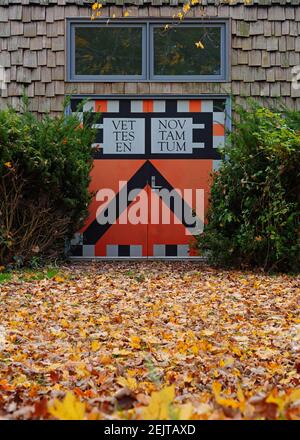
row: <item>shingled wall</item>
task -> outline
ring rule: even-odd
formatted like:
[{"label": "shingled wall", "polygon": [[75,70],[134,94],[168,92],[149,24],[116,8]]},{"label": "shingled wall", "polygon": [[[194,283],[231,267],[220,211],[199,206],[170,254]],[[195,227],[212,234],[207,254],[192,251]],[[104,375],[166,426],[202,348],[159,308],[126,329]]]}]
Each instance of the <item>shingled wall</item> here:
[{"label": "shingled wall", "polygon": [[[207,1],[204,10],[206,18],[231,18],[232,43],[231,58],[231,77],[228,83],[145,83],[140,82],[96,83],[65,83],[65,17],[89,17],[91,12],[90,6],[82,1],[70,0],[42,1],[34,0],[0,0],[0,65],[5,66],[7,81],[7,89],[0,91],[0,106],[3,107],[9,103],[17,107],[24,89],[30,99],[31,110],[41,113],[50,112],[54,114],[61,111],[65,94],[77,94],[201,94],[214,93],[231,94],[241,99],[250,96],[259,99],[266,99],[271,103],[280,98],[291,108],[300,109],[300,90],[295,90],[292,86],[292,67],[300,64],[300,0],[254,0],[253,5],[245,6],[238,0],[232,5],[220,5],[213,1]],[[122,0],[110,0],[103,9],[103,16],[112,16],[121,17],[126,7],[130,12],[130,17],[171,17],[179,11],[177,1],[166,2],[161,0],[137,1],[125,6]],[[188,16],[199,17],[203,14],[201,7],[194,7]]]}]

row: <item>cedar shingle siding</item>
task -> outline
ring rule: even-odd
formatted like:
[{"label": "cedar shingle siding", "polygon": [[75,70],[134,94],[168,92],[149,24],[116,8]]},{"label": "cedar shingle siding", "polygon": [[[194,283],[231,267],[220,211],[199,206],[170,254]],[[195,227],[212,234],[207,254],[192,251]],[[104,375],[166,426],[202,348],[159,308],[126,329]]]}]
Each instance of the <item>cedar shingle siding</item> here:
[{"label": "cedar shingle siding", "polygon": [[[246,6],[238,0],[232,6],[224,5],[217,1],[206,0],[204,9],[207,18],[231,18],[231,73],[230,81],[225,83],[162,83],[152,82],[84,83],[65,83],[65,17],[90,17],[90,4],[81,0],[0,0],[0,63],[6,70],[7,88],[1,92],[0,107],[10,104],[17,107],[24,89],[30,98],[31,109],[41,113],[49,111],[54,114],[62,110],[63,97],[68,93],[89,94],[198,94],[232,94],[240,100],[246,95],[272,102],[280,97],[291,108],[300,109],[300,91],[292,87],[292,67],[300,65],[300,0],[254,0],[252,5]],[[121,0],[104,1],[103,16],[115,14],[119,18],[124,10],[124,3],[130,10],[130,17],[171,17],[178,12],[178,4],[183,2],[158,0],[139,0],[128,2]],[[189,13],[189,17],[200,17],[201,9],[197,6]]]}]

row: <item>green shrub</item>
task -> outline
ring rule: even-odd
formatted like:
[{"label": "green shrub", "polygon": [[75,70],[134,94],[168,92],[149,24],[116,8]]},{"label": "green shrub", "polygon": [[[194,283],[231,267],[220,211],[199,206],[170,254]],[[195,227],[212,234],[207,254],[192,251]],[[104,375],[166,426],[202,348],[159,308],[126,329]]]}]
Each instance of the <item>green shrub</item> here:
[{"label": "green shrub", "polygon": [[229,143],[222,152],[225,157],[219,170],[214,173],[206,225],[203,233],[198,238],[197,244],[200,252],[207,254],[211,262],[225,266],[244,266],[259,267],[267,270],[298,271],[300,267],[300,114],[289,112],[284,114],[264,108],[252,103],[247,110],[239,107],[235,110],[237,115],[233,124],[233,130],[229,137]]},{"label": "green shrub", "polygon": [[88,189],[92,164],[92,144],[95,132],[89,128],[82,128],[76,114],[54,118],[47,116],[40,120],[26,110],[22,115],[10,108],[0,112],[0,265],[14,262],[19,265],[28,262],[34,257],[53,257],[64,253],[65,240],[69,238],[81,227],[86,216],[91,197]]}]

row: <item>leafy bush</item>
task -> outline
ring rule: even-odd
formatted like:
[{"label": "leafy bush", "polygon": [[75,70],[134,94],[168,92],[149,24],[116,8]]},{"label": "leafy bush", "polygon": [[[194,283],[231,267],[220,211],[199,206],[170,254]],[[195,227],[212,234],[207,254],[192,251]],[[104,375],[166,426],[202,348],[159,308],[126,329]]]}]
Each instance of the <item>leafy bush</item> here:
[{"label": "leafy bush", "polygon": [[224,159],[220,168],[213,176],[210,206],[207,217],[207,224],[197,242],[198,248],[209,256],[210,261],[223,266],[245,266],[260,267],[266,270],[298,271],[300,266],[300,112],[288,112],[284,114],[253,104],[247,110],[240,107],[236,109],[237,116],[227,145],[223,151]]},{"label": "leafy bush", "polygon": [[88,189],[92,164],[92,151],[91,146],[94,136],[93,130],[81,126],[76,114],[54,118],[47,116],[40,120],[26,110],[22,115],[10,108],[0,112],[0,265],[14,262],[19,265],[28,262],[33,258],[48,256],[53,257],[63,253],[66,239],[71,237],[82,225],[86,215],[91,196]]}]

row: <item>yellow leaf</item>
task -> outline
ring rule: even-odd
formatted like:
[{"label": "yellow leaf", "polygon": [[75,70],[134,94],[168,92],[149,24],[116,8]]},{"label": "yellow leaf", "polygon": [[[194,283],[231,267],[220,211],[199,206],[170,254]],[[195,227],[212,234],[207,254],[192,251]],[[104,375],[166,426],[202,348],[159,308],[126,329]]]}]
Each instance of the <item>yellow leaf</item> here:
[{"label": "yellow leaf", "polygon": [[245,398],[242,390],[240,386],[238,386],[237,392],[237,396],[240,402],[244,402],[245,400]]},{"label": "yellow leaf", "polygon": [[300,389],[296,389],[291,392],[291,393],[288,397],[289,402],[293,403],[294,402],[300,400]]},{"label": "yellow leaf", "polygon": [[204,49],[204,46],[202,42],[200,41],[196,42],[195,41],[195,45],[197,48]]},{"label": "yellow leaf", "polygon": [[234,346],[232,346],[232,348],[231,348],[233,353],[237,355],[239,357],[243,356],[242,355],[242,352],[241,351],[238,347]]},{"label": "yellow leaf", "polygon": [[116,348],[114,349],[113,350],[113,354],[119,356],[127,356],[131,354],[132,354],[132,352],[128,350],[124,349],[120,349]]},{"label": "yellow leaf", "polygon": [[95,341],[92,341],[91,345],[92,351],[96,352],[97,351],[98,351],[101,345],[100,344],[98,340],[93,340]]},{"label": "yellow leaf", "polygon": [[218,398],[216,398],[217,403],[220,405],[225,407],[240,408],[240,403],[238,402],[234,399],[229,398],[229,399],[224,398],[220,397]]},{"label": "yellow leaf", "polygon": [[192,353],[195,355],[197,355],[199,352],[199,347],[197,345],[193,345],[191,348]]},{"label": "yellow leaf", "polygon": [[212,385],[212,390],[215,396],[215,399],[218,404],[225,407],[240,408],[241,405],[242,404],[234,399],[228,398],[230,399],[225,398],[220,395],[222,387],[222,385],[218,382],[214,382]]},{"label": "yellow leaf", "polygon": [[161,391],[152,393],[149,405],[143,409],[142,415],[143,419],[148,420],[166,420],[170,419],[170,407],[175,397],[175,388],[173,385],[168,387],[163,388]]},{"label": "yellow leaf", "polygon": [[128,17],[129,16],[129,12],[127,11],[124,12],[124,17]]},{"label": "yellow leaf", "polygon": [[213,393],[217,396],[219,396],[220,392],[221,392],[222,386],[220,382],[214,381],[212,385],[212,389]]},{"label": "yellow leaf", "polygon": [[63,328],[67,328],[69,327],[69,323],[66,319],[62,319],[61,318],[60,323]]},{"label": "yellow leaf", "polygon": [[90,373],[87,369],[85,364],[81,362],[80,364],[79,362],[76,368],[76,372],[77,376],[81,378],[88,377],[90,376]]},{"label": "yellow leaf", "polygon": [[136,390],[138,385],[136,379],[131,377],[127,378],[127,379],[123,377],[119,377],[117,380],[117,383],[125,388],[127,388],[133,391],[135,391]]},{"label": "yellow leaf", "polygon": [[191,417],[194,411],[193,405],[190,403],[186,403],[178,408],[177,417],[178,420],[189,420]]},{"label": "yellow leaf", "polygon": [[140,349],[141,340],[142,339],[137,336],[132,336],[130,339],[131,343],[130,341],[130,346],[135,349]]},{"label": "yellow leaf", "polygon": [[273,403],[277,405],[279,410],[279,412],[283,412],[284,408],[286,404],[286,400],[284,398],[280,397],[273,392],[269,395],[266,400],[267,403]]},{"label": "yellow leaf", "polygon": [[240,409],[244,414],[246,407],[246,400],[243,392],[240,386],[238,386],[237,391],[237,396],[240,403]]},{"label": "yellow leaf", "polygon": [[104,355],[100,356],[100,363],[104,365],[107,365],[112,363],[112,359],[111,356],[110,356],[106,354],[102,354]]},{"label": "yellow leaf", "polygon": [[87,334],[86,330],[82,329],[80,329],[79,334],[79,335],[84,338],[88,335]]},{"label": "yellow leaf", "polygon": [[139,371],[138,369],[127,369],[127,372],[128,376],[132,377],[138,375]]},{"label": "yellow leaf", "polygon": [[55,399],[53,403],[48,405],[48,409],[49,413],[55,417],[60,420],[83,420],[85,417],[85,404],[76,398],[72,392],[68,392],[62,401]]},{"label": "yellow leaf", "polygon": [[266,402],[269,403],[273,403],[277,405],[280,413],[282,413],[286,406],[296,401],[300,400],[300,389],[294,389],[290,394],[286,395],[278,395],[277,391],[275,390],[267,397]]},{"label": "yellow leaf", "polygon": [[183,7],[182,9],[185,14],[190,10],[190,6],[187,2]]},{"label": "yellow leaf", "polygon": [[211,336],[215,334],[215,331],[211,330],[202,330],[202,332],[201,332],[203,336],[207,336],[207,337]]},{"label": "yellow leaf", "polygon": [[234,359],[233,357],[226,357],[225,359],[221,359],[219,363],[219,364],[221,368],[225,367],[229,367],[233,365],[235,360]]}]

